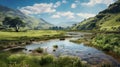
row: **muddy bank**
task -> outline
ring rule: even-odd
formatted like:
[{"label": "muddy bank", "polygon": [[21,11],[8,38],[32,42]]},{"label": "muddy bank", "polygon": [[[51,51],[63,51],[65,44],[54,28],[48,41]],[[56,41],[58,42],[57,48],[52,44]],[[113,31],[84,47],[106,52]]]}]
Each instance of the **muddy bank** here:
[{"label": "muddy bank", "polygon": [[31,42],[36,42],[48,40],[53,39],[61,39],[68,38],[70,36],[58,35],[51,36],[47,35],[45,35],[41,37],[33,37],[29,38],[27,37],[20,37],[19,40],[1,40],[0,43],[0,50],[7,49],[11,49],[15,47],[21,46],[22,47],[26,45],[33,43]]}]

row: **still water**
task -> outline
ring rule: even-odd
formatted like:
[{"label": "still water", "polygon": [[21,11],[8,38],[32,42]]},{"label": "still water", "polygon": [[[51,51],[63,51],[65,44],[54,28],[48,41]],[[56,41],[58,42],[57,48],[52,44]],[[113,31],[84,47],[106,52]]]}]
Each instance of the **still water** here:
[{"label": "still water", "polygon": [[[119,62],[112,57],[104,53],[104,52],[92,47],[86,46],[85,47],[84,43],[79,43],[81,44],[70,42],[70,40],[74,40],[80,38],[82,38],[83,35],[88,34],[90,33],[81,33],[77,32],[77,33],[72,32],[68,32],[67,36],[72,36],[72,38],[68,38],[64,40],[61,40],[57,39],[44,41],[38,42],[33,42],[32,44],[28,45],[25,47],[27,50],[23,50],[23,52],[28,53],[26,54],[31,53],[30,50],[33,50],[39,47],[43,48],[44,50],[44,52],[55,55],[57,57],[66,55],[71,56],[75,56],[80,57],[82,61],[86,61],[88,64],[95,65],[106,63],[112,64],[116,65],[119,65]],[[58,45],[58,48],[54,51],[52,51],[56,48],[53,48],[53,45]],[[120,66],[116,66],[118,67]]]}]

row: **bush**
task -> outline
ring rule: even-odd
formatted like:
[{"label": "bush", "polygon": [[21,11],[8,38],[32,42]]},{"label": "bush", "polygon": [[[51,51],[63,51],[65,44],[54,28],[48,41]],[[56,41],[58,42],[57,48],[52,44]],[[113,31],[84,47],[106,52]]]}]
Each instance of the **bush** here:
[{"label": "bush", "polygon": [[42,56],[40,60],[39,59],[39,64],[42,65],[49,64],[53,62],[54,58],[52,55],[48,55],[46,56]]},{"label": "bush", "polygon": [[28,57],[26,55],[14,54],[16,55],[12,55],[8,57],[9,64],[10,63],[19,63],[26,59]]},{"label": "bush", "polygon": [[56,62],[57,66],[60,67],[82,67],[81,60],[80,62],[80,58],[76,57],[64,56],[60,57],[56,60]]},{"label": "bush", "polygon": [[34,51],[39,53],[43,53],[43,50],[45,49],[38,47],[40,48],[35,49]]},{"label": "bush", "polygon": [[105,51],[111,51],[117,53],[115,54],[120,54],[120,40],[119,42],[120,38],[120,35],[118,34],[99,34],[93,39],[92,43],[93,45],[98,47]]},{"label": "bush", "polygon": [[108,44],[105,44],[102,49],[105,51],[110,51],[112,48],[112,46]]},{"label": "bush", "polygon": [[58,48],[58,45],[53,45],[54,48]]}]

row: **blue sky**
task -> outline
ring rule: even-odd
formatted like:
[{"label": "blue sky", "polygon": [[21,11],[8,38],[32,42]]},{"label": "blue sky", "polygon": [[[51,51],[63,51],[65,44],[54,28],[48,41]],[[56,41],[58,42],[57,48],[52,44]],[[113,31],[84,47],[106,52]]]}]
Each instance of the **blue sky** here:
[{"label": "blue sky", "polygon": [[114,0],[0,0],[0,5],[3,5],[14,9],[18,9],[25,14],[28,15],[38,18],[42,18],[51,23],[57,25],[62,25],[60,26],[66,25],[73,24],[73,22],[79,22],[90,17],[92,17],[99,13],[101,11],[107,8],[109,4],[113,3],[114,2],[116,1]]}]

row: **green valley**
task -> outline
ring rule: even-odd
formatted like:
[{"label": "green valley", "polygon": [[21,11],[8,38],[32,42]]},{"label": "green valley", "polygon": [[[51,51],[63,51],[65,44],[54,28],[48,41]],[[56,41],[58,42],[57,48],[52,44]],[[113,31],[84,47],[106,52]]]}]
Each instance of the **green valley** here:
[{"label": "green valley", "polygon": [[[0,67],[120,67],[120,0],[70,0],[72,1],[66,0],[57,0],[59,1],[53,0],[29,0],[31,1],[25,0],[26,1],[20,0],[11,0],[11,2],[8,0],[2,1],[0,1]],[[80,20],[84,20],[82,21],[80,23]],[[106,9],[103,8],[106,7]],[[99,13],[97,12],[100,11]]]}]

